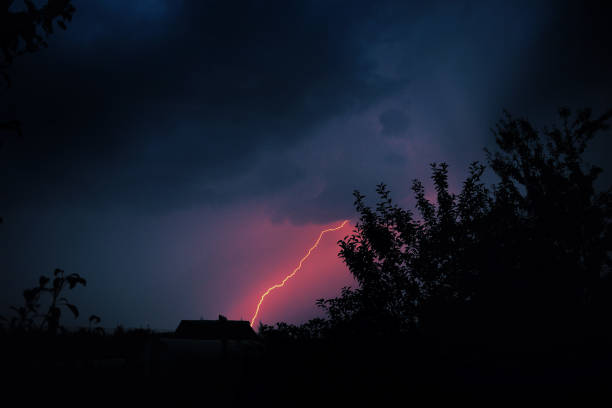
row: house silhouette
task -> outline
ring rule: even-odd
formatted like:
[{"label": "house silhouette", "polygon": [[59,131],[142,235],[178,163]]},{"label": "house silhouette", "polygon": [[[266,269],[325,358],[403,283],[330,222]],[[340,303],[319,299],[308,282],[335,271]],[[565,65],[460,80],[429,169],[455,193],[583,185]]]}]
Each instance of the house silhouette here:
[{"label": "house silhouette", "polygon": [[[223,378],[228,381],[244,376],[249,366],[257,366],[259,357],[263,350],[263,343],[247,321],[236,321],[230,320],[220,315],[218,320],[181,320],[174,333],[151,340],[143,354],[145,362],[145,374],[156,374],[173,377],[186,377],[208,375],[212,378]],[[209,374],[202,374],[203,367],[206,367],[205,372]]]},{"label": "house silhouette", "polygon": [[181,320],[175,332],[174,337],[178,339],[207,340],[232,340],[236,341],[257,340],[258,336],[247,321],[241,321],[229,320],[220,314],[218,320]]}]

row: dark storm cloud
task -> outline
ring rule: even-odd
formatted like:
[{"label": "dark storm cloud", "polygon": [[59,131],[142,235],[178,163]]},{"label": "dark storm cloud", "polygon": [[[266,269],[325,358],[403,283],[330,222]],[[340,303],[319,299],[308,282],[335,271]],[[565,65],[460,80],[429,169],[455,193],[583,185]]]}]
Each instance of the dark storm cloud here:
[{"label": "dark storm cloud", "polygon": [[[227,194],[210,186],[240,176],[252,169],[260,151],[282,151],[298,142],[327,120],[347,112],[356,113],[402,89],[404,80],[381,77],[363,51],[369,34],[359,23],[368,15],[368,7],[350,9],[339,3],[332,6],[299,2],[218,2],[154,2],[130,9],[112,3],[77,3],[78,13],[68,31],[50,41],[52,46],[42,54],[25,57],[13,69],[14,87],[9,95],[25,128],[26,140],[16,145],[6,172],[13,205],[32,204],[33,200],[51,205],[70,196],[82,205],[135,204],[142,209],[150,205],[165,207],[181,206],[215,199],[215,194]],[[263,192],[282,188],[288,181],[288,175],[276,182],[274,177],[259,180],[258,189]],[[36,165],[20,166],[25,159]]]},{"label": "dark storm cloud", "polygon": [[403,134],[407,130],[409,126],[409,119],[408,115],[406,111],[401,109],[388,109],[381,113],[379,120],[382,126],[382,134],[390,136],[395,136]]},{"label": "dark storm cloud", "polygon": [[[548,117],[559,104],[605,104],[610,86],[610,57],[605,5],[560,3],[440,2],[426,6],[391,2],[250,2],[138,0],[134,2],[76,2],[78,12],[67,32],[50,37],[50,49],[19,59],[13,69],[14,88],[7,93],[8,115],[23,120],[25,139],[9,142],[1,176],[8,195],[3,207],[37,206],[126,207],[141,210],[159,210],[229,202],[288,190],[309,175],[305,167],[282,156],[306,139],[313,139],[331,119],[360,115],[375,108],[382,136],[404,136],[433,138],[459,158],[490,141],[487,131],[505,107],[517,113]],[[342,178],[369,179],[362,174],[331,167],[324,176],[335,191],[351,191],[357,185]],[[370,172],[380,172],[389,160],[401,167],[402,159],[392,151],[379,151],[378,161],[370,160]],[[356,131],[345,127],[338,132]]]},{"label": "dark storm cloud", "polygon": [[612,3],[604,1],[587,1],[583,2],[558,2],[546,3],[541,14],[540,26],[518,55],[512,78],[506,85],[504,91],[504,107],[514,112],[525,115],[540,122],[549,123],[555,112],[556,107],[563,106],[574,108],[591,107],[600,112],[612,105],[612,98],[607,90],[612,89],[612,47],[609,40],[612,36],[612,27],[608,21],[612,12]]},{"label": "dark storm cloud", "polygon": [[[23,124],[27,137],[15,145],[4,173],[11,193],[9,206],[43,202],[50,206],[69,198],[84,206],[122,205],[165,208],[226,200],[253,192],[273,192],[291,185],[290,177],[252,177],[249,192],[226,187],[257,168],[263,152],[280,153],[312,135],[330,119],[348,114],[354,115],[406,91],[410,80],[415,83],[410,98],[420,104],[433,96],[430,107],[455,97],[489,116],[497,116],[503,107],[540,106],[597,88],[597,81],[608,80],[609,53],[605,53],[605,15],[591,6],[566,6],[559,3],[543,3],[535,7],[472,3],[439,3],[427,7],[385,2],[374,5],[364,2],[168,2],[161,1],[113,2],[77,2],[78,12],[68,31],[51,38],[49,50],[20,59],[13,70],[14,87],[7,97]],[[378,113],[383,136],[407,135],[410,112],[402,107],[391,106]],[[420,78],[426,78],[424,70],[439,72],[438,83],[449,82],[440,97],[417,86]],[[470,86],[470,94],[456,94],[457,81]],[[450,137],[446,142],[464,146],[463,137]],[[401,74],[384,72],[390,60]],[[437,119],[448,122],[454,112]],[[538,19],[536,32],[529,21]],[[298,181],[301,174],[287,170]]]}]

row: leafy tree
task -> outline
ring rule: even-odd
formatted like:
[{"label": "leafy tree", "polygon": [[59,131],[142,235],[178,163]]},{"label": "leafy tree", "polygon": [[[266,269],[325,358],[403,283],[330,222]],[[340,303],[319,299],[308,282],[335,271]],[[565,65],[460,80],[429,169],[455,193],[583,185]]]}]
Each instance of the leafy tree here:
[{"label": "leafy tree", "polygon": [[355,191],[355,205],[360,217],[353,234],[340,241],[340,255],[359,284],[357,289],[344,288],[339,298],[318,301],[319,305],[325,309],[332,321],[338,323],[354,321],[365,324],[368,331],[374,327],[379,330],[406,331],[422,324],[426,315],[438,314],[439,309],[446,306],[455,308],[471,298],[479,262],[480,232],[491,205],[488,191],[480,180],[485,167],[475,162],[470,167],[470,173],[459,196],[449,192],[447,164],[431,164],[437,198],[437,205],[426,199],[423,183],[414,179],[412,189],[415,195],[418,216],[392,202],[389,191],[383,183],[377,186],[379,200],[375,210],[364,204],[364,196]]},{"label": "leafy tree", "polygon": [[365,205],[363,195],[355,191],[355,206],[360,218],[352,234],[340,241],[340,255],[359,284],[358,288],[345,288],[338,298],[317,301],[325,309],[333,325],[371,332],[404,331],[416,328],[452,328],[465,323],[467,317],[488,320],[492,325],[514,327],[561,325],[588,312],[590,305],[602,304],[601,285],[607,282],[602,271],[609,267],[611,246],[610,234],[611,190],[597,193],[593,184],[602,170],[594,166],[585,167],[582,156],[588,143],[597,132],[607,129],[612,110],[594,120],[588,110],[578,112],[573,118],[568,109],[560,109],[561,124],[538,131],[526,119],[515,119],[507,113],[494,130],[499,151],[487,154],[488,164],[500,180],[489,189],[480,181],[486,167],[474,162],[459,194],[449,191],[447,164],[431,164],[433,182],[436,194],[435,202],[427,200],[422,182],[414,180],[412,187],[415,196],[417,215],[394,204],[384,183],[377,186],[378,202],[374,209]]}]

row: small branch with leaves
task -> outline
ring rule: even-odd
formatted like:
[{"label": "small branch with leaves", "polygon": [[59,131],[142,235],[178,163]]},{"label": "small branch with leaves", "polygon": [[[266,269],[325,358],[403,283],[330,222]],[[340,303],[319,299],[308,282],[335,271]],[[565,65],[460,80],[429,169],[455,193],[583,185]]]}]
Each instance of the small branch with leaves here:
[{"label": "small branch with leaves", "polygon": [[[31,289],[24,290],[23,294],[25,302],[24,306],[10,308],[18,314],[10,320],[10,327],[14,329],[19,329],[27,331],[38,330],[46,331],[51,334],[56,334],[58,330],[63,328],[59,325],[61,314],[63,308],[67,308],[74,315],[75,319],[79,317],[79,311],[76,305],[70,303],[66,297],[62,295],[66,288],[71,290],[79,285],[86,286],[86,280],[78,274],[74,273],[66,275],[63,269],[55,269],[53,275],[53,279],[45,276],[40,276],[38,286]],[[41,297],[47,293],[50,297],[50,304],[46,312],[41,312]],[[90,318],[90,324],[100,322],[100,317],[93,315]]]}]

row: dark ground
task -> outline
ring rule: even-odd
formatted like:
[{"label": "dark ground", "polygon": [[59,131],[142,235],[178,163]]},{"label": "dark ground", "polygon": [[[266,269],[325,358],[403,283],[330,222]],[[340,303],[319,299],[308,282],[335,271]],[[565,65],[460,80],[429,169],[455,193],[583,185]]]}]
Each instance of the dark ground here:
[{"label": "dark ground", "polygon": [[275,406],[309,405],[316,406],[363,404],[382,406],[408,405],[413,402],[474,401],[499,403],[525,401],[584,401],[608,398],[612,376],[612,354],[610,338],[600,335],[584,336],[579,339],[547,343],[519,337],[489,343],[413,336],[402,338],[336,339],[282,342],[267,341],[252,347],[250,352],[204,357],[194,353],[188,356],[163,357],[163,339],[172,335],[140,331],[129,331],[121,335],[66,334],[50,337],[45,335],[5,333],[2,337],[2,358],[5,376],[3,394],[5,398],[16,396],[27,405],[37,400],[43,403],[132,402],[140,404],[165,401],[183,406],[228,406],[232,405]]}]

